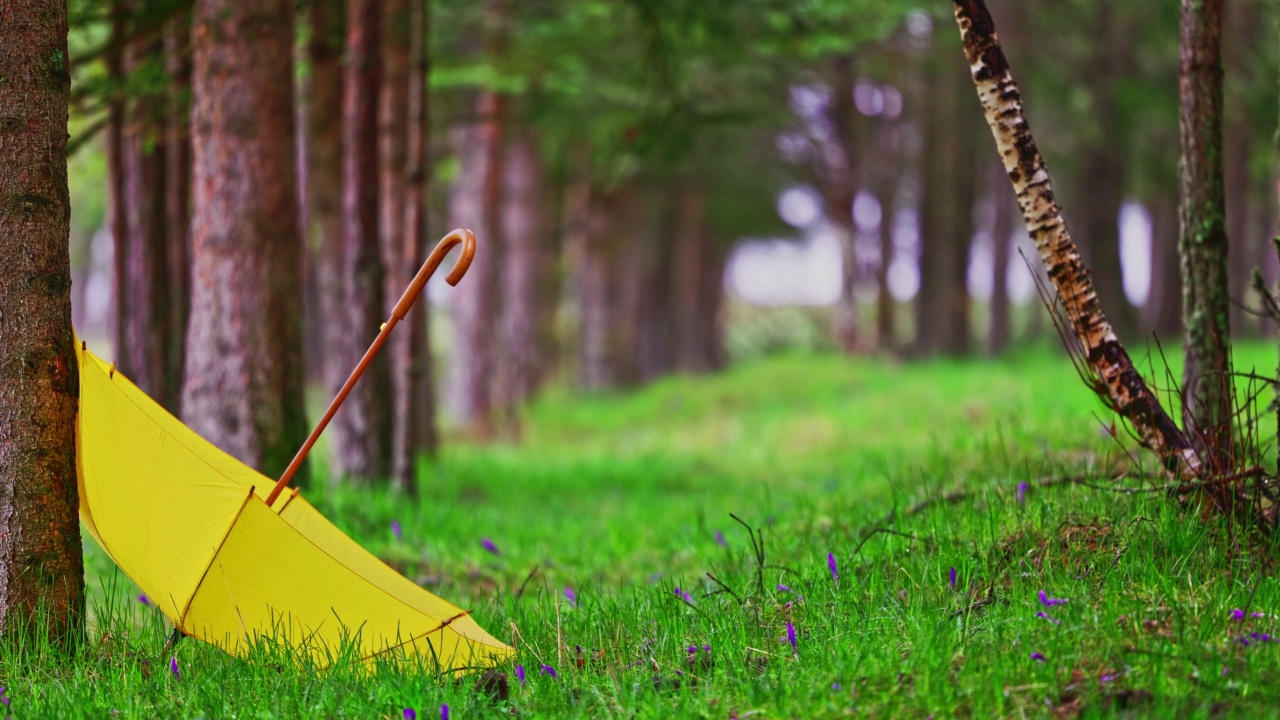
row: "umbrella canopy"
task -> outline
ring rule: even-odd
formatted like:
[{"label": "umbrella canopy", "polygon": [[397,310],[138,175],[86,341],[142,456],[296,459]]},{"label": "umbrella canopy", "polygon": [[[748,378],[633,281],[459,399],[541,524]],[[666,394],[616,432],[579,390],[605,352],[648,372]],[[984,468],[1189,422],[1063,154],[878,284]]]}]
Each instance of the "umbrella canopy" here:
[{"label": "umbrella canopy", "polygon": [[328,665],[344,645],[365,661],[398,649],[449,671],[488,666],[508,658],[515,650],[488,634],[462,609],[426,591],[393,570],[339,530],[295,491],[282,494],[270,506],[265,502],[275,482],[228,455],[192,431],[82,344],[78,350],[81,385],[78,433],[80,517],[93,538],[182,632],[242,656],[256,641],[275,642],[309,654],[319,664]]}]

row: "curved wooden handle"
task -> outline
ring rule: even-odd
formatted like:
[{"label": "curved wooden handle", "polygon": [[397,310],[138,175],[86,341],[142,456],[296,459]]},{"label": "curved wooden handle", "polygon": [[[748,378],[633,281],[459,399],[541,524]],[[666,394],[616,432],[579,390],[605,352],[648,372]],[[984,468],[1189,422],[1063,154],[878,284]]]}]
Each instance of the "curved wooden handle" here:
[{"label": "curved wooden handle", "polygon": [[391,317],[383,325],[379,333],[309,436],[275,485],[265,502],[270,507],[294,476],[323,431],[378,352],[395,326],[404,319],[431,277],[441,264],[451,249],[459,243],[463,244],[461,255],[446,280],[450,285],[456,285],[468,270],[474,257],[476,242],[474,234],[469,229],[456,229],[445,236],[432,251],[393,309]]}]

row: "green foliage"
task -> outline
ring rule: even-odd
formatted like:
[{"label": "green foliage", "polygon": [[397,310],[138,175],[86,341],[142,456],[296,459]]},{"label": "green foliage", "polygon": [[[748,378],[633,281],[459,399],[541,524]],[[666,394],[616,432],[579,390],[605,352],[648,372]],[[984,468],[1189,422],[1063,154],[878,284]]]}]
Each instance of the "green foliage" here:
[{"label": "green foliage", "polygon": [[[178,648],[179,679],[159,652],[168,631],[96,548],[88,548],[92,641],[71,661],[55,661],[47,648],[0,648],[0,669],[13,717],[400,717],[403,707],[434,718],[447,703],[454,717],[517,714],[523,717],[721,717],[757,710],[767,716],[1042,716],[1057,708],[1105,716],[1127,712],[1275,716],[1278,644],[1250,636],[1277,631],[1280,587],[1268,568],[1270,548],[1251,549],[1158,492],[1117,493],[1103,473],[1124,454],[1094,418],[1100,407],[1058,351],[1044,347],[1000,362],[932,362],[904,367],[821,354],[749,363],[714,378],[670,378],[629,396],[580,398],[553,389],[529,409],[527,442],[520,447],[451,445],[438,465],[424,467],[422,500],[414,506],[385,491],[328,490],[312,498],[341,526],[409,577],[469,609],[500,638],[515,636],[528,683],[522,688],[508,666],[510,697],[497,702],[474,689],[475,680],[438,681],[429,667],[389,666],[367,676],[340,655],[335,670],[321,671],[264,646],[243,660],[187,639]],[[1274,348],[1251,344],[1237,350],[1236,367],[1274,366]],[[747,534],[729,512],[761,530],[767,567],[760,569]],[[955,489],[972,494],[908,515],[911,503]],[[1122,487],[1137,489],[1165,481],[1132,468]],[[1077,474],[1096,483],[1039,485],[1038,480]],[[1039,591],[1070,602],[1045,608]],[[500,549],[495,557],[480,546],[486,536]],[[830,576],[828,552],[837,560],[839,582]],[[1018,483],[1031,483],[1020,503]]]}]

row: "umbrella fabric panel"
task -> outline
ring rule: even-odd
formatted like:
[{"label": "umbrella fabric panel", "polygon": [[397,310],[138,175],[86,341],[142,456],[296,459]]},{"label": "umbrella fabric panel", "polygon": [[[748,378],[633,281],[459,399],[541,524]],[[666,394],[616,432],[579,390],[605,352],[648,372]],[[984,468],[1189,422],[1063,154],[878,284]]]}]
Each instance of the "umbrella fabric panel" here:
[{"label": "umbrella fabric panel", "polygon": [[[431,617],[442,618],[454,617],[463,611],[459,607],[425,590],[396,571],[346,535],[302,497],[298,495],[280,513],[280,517],[327,554],[367,581],[378,586],[408,606]],[[505,644],[494,638],[468,615],[450,623],[450,628],[467,638],[485,645],[506,648]]]},{"label": "umbrella fabric panel", "polygon": [[[308,651],[317,662],[327,665],[347,642],[361,658],[369,658],[399,645],[430,658],[433,651],[443,670],[489,664],[510,652],[504,645],[487,646],[465,639],[452,629],[452,624],[467,618],[437,617],[419,611],[357,575],[293,529],[255,497],[246,504],[208,570],[183,620],[183,630],[236,654],[244,654],[255,641],[269,639]],[[417,638],[425,640],[414,645],[404,645]]]},{"label": "umbrella fabric panel", "polygon": [[78,436],[81,471],[81,517],[94,536],[115,561],[171,619],[179,617],[194,592],[206,565],[226,534],[248,491],[195,451],[199,437],[158,406],[127,379],[91,353],[80,350],[81,385]]}]

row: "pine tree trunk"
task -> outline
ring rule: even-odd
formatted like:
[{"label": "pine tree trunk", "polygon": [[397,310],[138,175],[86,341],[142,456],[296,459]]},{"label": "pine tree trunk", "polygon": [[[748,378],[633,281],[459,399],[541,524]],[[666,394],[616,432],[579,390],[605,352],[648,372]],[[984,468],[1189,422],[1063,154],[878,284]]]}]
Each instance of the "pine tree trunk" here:
[{"label": "pine tree trunk", "polygon": [[[347,7],[346,50],[343,103],[342,194],[344,248],[343,271],[346,290],[345,330],[340,353],[347,369],[354,368],[379,331],[390,306],[384,300],[384,270],[379,240],[378,101],[380,77],[379,48],[382,17],[380,0],[349,0]],[[331,436],[335,477],[364,482],[386,478],[390,475],[391,426],[390,371],[387,355],[378,354],[333,421]]]},{"label": "pine tree trunk", "polygon": [[[974,188],[978,181],[973,126],[968,120],[973,115],[964,112],[964,79],[952,73],[952,65],[944,64],[932,81],[926,124],[921,221],[920,291],[915,300],[917,323],[916,352],[925,355],[943,354],[962,355],[968,352],[971,335],[967,272],[973,225]],[[944,36],[937,35],[935,41],[941,43]]]},{"label": "pine tree trunk", "polygon": [[[549,232],[545,209],[548,205],[545,189],[547,176],[534,136],[527,130],[513,136],[507,151],[502,237],[506,248],[503,260],[503,276],[505,309],[503,314],[504,350],[500,364],[503,390],[515,403],[526,400],[536,391],[544,363],[542,339],[539,334],[548,313],[553,312],[554,298],[545,296],[547,272],[554,269],[548,261]],[[506,422],[510,432],[516,429],[514,415],[509,415]]]},{"label": "pine tree trunk", "polygon": [[1132,41],[1110,3],[1101,3],[1094,15],[1094,36],[1100,39],[1103,46],[1085,66],[1084,81],[1090,89],[1091,115],[1097,124],[1095,132],[1087,135],[1081,150],[1082,166],[1076,177],[1074,216],[1082,243],[1083,256],[1091,270],[1100,303],[1109,311],[1108,316],[1118,336],[1132,336],[1136,316],[1124,292],[1120,253],[1119,214],[1123,196],[1126,165],[1120,147],[1124,140],[1117,95],[1117,80],[1126,70],[1125,48]]},{"label": "pine tree trunk", "polygon": [[841,277],[840,290],[833,317],[835,335],[838,346],[846,353],[857,352],[859,343],[857,299],[854,290],[858,274],[856,246],[857,230],[853,215],[853,204],[856,191],[857,162],[856,111],[853,102],[855,75],[852,55],[839,55],[834,61],[831,97],[828,107],[828,116],[835,145],[830,150],[830,165],[827,169],[828,203],[832,220],[839,230],[841,249]]},{"label": "pine tree trunk", "polygon": [[647,214],[655,219],[649,222],[652,229],[651,236],[636,244],[635,253],[637,262],[626,269],[640,278],[638,305],[633,311],[637,323],[636,358],[636,378],[643,385],[675,370],[674,327],[676,309],[674,298],[673,273],[676,235],[679,231],[677,210],[682,185],[674,183],[655,198],[656,210]]},{"label": "pine tree trunk", "polygon": [[[436,421],[436,403],[428,323],[430,315],[425,293],[408,316],[406,328],[392,340],[391,353],[393,373],[394,413],[398,420],[394,429],[392,456],[393,480],[399,489],[416,498],[418,492],[415,460],[420,452],[435,457],[439,442]],[[429,73],[430,5],[428,0],[409,0],[408,14],[410,66],[407,76],[406,113],[406,174],[403,186],[403,238],[399,243],[399,262],[409,268],[419,268],[427,255],[427,235],[426,200],[430,185],[428,99],[426,83]]]},{"label": "pine tree trunk", "polygon": [[166,100],[167,141],[165,145],[165,197],[169,322],[165,370],[166,386],[164,395],[172,400],[171,408],[177,410],[181,400],[187,329],[190,311],[190,256],[191,140],[189,131],[191,75],[191,7],[186,7],[169,23],[164,39],[166,66],[171,79]]},{"label": "pine tree trunk", "polygon": [[108,198],[107,219],[111,232],[113,245],[112,284],[113,310],[110,331],[113,342],[113,354],[119,361],[122,350],[121,339],[126,331],[127,306],[125,301],[127,270],[127,203],[125,197],[124,162],[124,88],[123,46],[126,33],[126,26],[123,0],[111,0],[109,11],[110,33],[104,58],[106,74],[112,85],[108,108],[108,122],[106,133],[107,194]]},{"label": "pine tree trunk", "polygon": [[[407,0],[381,0],[381,75],[378,87],[378,229],[384,267],[384,297],[393,301],[399,297],[418,269],[402,264],[407,115],[407,104],[409,60],[408,7]],[[402,420],[393,413],[393,422],[398,425]]]},{"label": "pine tree trunk", "polygon": [[613,269],[619,264],[613,256],[619,249],[616,239],[620,225],[626,224],[619,218],[633,215],[629,211],[633,193],[627,188],[605,191],[593,189],[588,194],[585,228],[579,238],[575,266],[577,303],[579,307],[578,383],[583,390],[595,391],[613,388],[620,384],[618,355],[619,351],[614,320],[617,314],[616,305],[621,301],[620,290],[612,284],[615,278]]},{"label": "pine tree trunk", "polygon": [[499,347],[494,341],[495,333],[500,333],[498,318],[500,280],[498,259],[502,256],[501,219],[505,117],[508,98],[490,91],[483,91],[477,101],[478,127],[460,132],[457,138],[463,166],[451,203],[455,226],[472,228],[477,238],[478,248],[465,283],[461,283],[453,295],[452,311],[455,341],[452,360],[450,385],[457,417],[476,437],[488,439],[494,435],[495,414],[498,410],[494,387]]},{"label": "pine tree trunk", "polygon": [[[123,315],[116,342],[117,367],[141,388],[168,409],[176,411],[178,398],[168,394],[169,389],[178,386],[166,378],[171,339],[166,187],[165,110],[162,95],[147,93],[128,100],[122,152],[125,208],[124,257],[125,276],[120,282]],[[125,47],[123,68],[126,76],[143,73],[145,67],[162,53],[161,41],[133,37]]]},{"label": "pine tree trunk", "polygon": [[878,130],[875,152],[876,159],[874,171],[873,190],[881,209],[881,219],[878,229],[879,253],[880,257],[876,272],[878,291],[876,305],[876,344],[881,351],[892,352],[896,349],[896,302],[889,288],[888,273],[894,254],[894,232],[904,167],[907,161],[903,154],[902,140],[902,127],[896,122],[883,120]]},{"label": "pine tree trunk", "polygon": [[67,5],[30,0],[10,0],[0,11],[0,77],[4,78],[0,101],[0,268],[0,378],[0,636],[33,638],[38,630],[57,642],[73,643],[81,639],[85,600],[78,509],[75,424],[79,383],[71,326],[69,237],[70,213],[66,157],[70,76],[67,58]]},{"label": "pine tree trunk", "polygon": [[301,304],[301,254],[295,172],[292,98],[292,3],[287,0],[267,0],[251,5],[233,0],[198,0],[193,25],[194,51],[192,131],[193,171],[192,296],[182,408],[183,421],[210,441],[271,477],[283,471],[306,436],[302,387]]},{"label": "pine tree trunk", "polygon": [[718,241],[709,228],[706,215],[706,194],[701,187],[690,185],[681,192],[676,210],[678,234],[675,241],[672,276],[674,280],[674,306],[679,309],[675,317],[675,355],[677,370],[697,374],[713,372],[722,368],[725,361],[722,315],[724,265],[727,260],[727,248]]},{"label": "pine tree trunk", "polygon": [[309,355],[310,362],[318,364],[324,387],[331,394],[337,393],[352,369],[343,350],[347,344],[346,299],[342,203],[342,103],[344,84],[342,61],[345,35],[344,0],[312,0],[309,11],[310,34],[307,50],[310,66],[307,90],[305,188],[307,250],[312,259],[313,275],[309,278],[314,287],[312,312],[318,316],[319,351]]},{"label": "pine tree trunk", "polygon": [[1147,301],[1144,307],[1144,332],[1149,333],[1153,332],[1163,341],[1174,343],[1182,331],[1180,262],[1178,251],[1178,209],[1175,191],[1171,188],[1168,194],[1162,193],[1148,201],[1147,206],[1152,218],[1152,242],[1151,283]]},{"label": "pine tree trunk", "polygon": [[1180,87],[1181,186],[1180,197],[1180,249],[1183,284],[1184,353],[1185,361],[1182,383],[1184,425],[1202,448],[1227,462],[1231,457],[1231,420],[1232,410],[1229,305],[1227,278],[1228,248],[1225,221],[1222,151],[1222,69],[1220,48],[1222,0],[1183,0]]},{"label": "pine tree trunk", "polygon": [[1023,113],[1020,94],[996,35],[993,22],[983,0],[954,0],[955,14],[976,89],[1004,165],[1015,190],[1026,227],[1035,242],[1057,295],[1066,321],[1080,345],[1082,360],[1110,405],[1133,426],[1144,446],[1152,449],[1169,470],[1197,475],[1202,471],[1200,458],[1141,378],[1104,315],[1088,273],[1070,236],[1053,193],[1048,173]]},{"label": "pine tree trunk", "polygon": [[987,341],[987,353],[992,356],[999,356],[1009,344],[1010,334],[1009,312],[1010,304],[1007,279],[1010,262],[1010,248],[1012,241],[1015,206],[1004,176],[1004,168],[996,162],[991,164],[990,195],[993,215],[992,224],[993,253],[992,260],[993,274],[992,293],[990,303],[990,322]]}]

